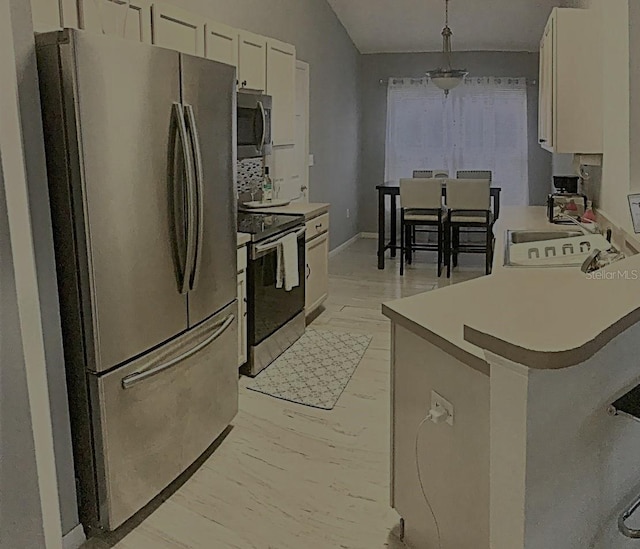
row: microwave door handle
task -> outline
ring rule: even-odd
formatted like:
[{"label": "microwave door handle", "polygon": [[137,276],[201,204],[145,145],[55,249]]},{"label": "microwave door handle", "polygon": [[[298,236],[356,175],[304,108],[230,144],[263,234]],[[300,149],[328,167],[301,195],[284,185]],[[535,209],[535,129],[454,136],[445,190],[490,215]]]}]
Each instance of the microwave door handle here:
[{"label": "microwave door handle", "polygon": [[[183,295],[189,291],[189,270],[193,260],[193,243],[192,232],[194,227],[193,190],[193,162],[190,149],[188,145],[188,136],[181,103],[173,102],[172,112],[176,127],[176,133],[181,145],[183,160],[183,164],[179,165],[174,161],[172,166],[173,172],[172,177],[174,185],[179,178],[178,170],[184,170],[186,182],[187,208],[186,230],[187,234],[186,241],[186,256],[184,265],[179,282],[179,292]],[[176,154],[173,150],[171,154]]]},{"label": "microwave door handle", "polygon": [[200,142],[193,106],[185,103],[185,111],[187,122],[187,128],[191,135],[191,143],[193,152],[195,177],[193,182],[194,186],[193,196],[196,198],[195,209],[197,220],[195,234],[196,232],[196,239],[193,262],[189,282],[189,287],[191,291],[196,290],[201,269],[204,232],[204,186],[203,179],[204,175]]},{"label": "microwave door handle", "polygon": [[260,152],[264,152],[265,141],[266,137],[267,126],[266,115],[264,107],[262,102],[258,100],[257,104],[261,114],[262,120],[262,135],[260,140],[260,144],[259,148]]}]

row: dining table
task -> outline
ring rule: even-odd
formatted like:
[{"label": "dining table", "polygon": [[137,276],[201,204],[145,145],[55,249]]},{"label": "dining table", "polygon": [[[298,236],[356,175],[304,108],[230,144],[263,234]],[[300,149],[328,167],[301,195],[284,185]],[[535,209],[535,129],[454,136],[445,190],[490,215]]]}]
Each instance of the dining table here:
[{"label": "dining table", "polygon": [[[385,267],[385,252],[390,249],[392,259],[396,257],[399,247],[397,243],[397,203],[400,192],[399,181],[388,181],[384,183],[376,186],[378,194],[378,269],[383,270]],[[490,191],[494,221],[498,219],[500,211],[500,205],[501,187],[491,186]],[[386,242],[386,197],[390,197],[390,240]],[[446,181],[443,180],[442,189],[442,195],[446,202]]]}]

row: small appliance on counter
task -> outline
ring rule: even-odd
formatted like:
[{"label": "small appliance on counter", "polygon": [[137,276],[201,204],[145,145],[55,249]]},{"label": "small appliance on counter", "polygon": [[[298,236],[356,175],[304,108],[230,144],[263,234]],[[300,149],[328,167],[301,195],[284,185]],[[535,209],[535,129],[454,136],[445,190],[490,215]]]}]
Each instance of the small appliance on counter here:
[{"label": "small appliance on counter", "polygon": [[587,209],[587,199],[586,195],[578,193],[580,177],[576,176],[554,176],[553,180],[556,191],[548,196],[548,215],[549,221],[553,223],[564,224],[570,223],[566,216],[577,218],[583,217]]}]

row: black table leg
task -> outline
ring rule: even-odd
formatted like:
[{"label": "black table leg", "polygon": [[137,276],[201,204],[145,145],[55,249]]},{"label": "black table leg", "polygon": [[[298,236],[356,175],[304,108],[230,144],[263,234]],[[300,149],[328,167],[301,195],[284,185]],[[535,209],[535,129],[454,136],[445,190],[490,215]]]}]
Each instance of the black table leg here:
[{"label": "black table leg", "polygon": [[382,190],[378,190],[378,269],[383,270],[384,268],[385,240],[385,194]]},{"label": "black table leg", "polygon": [[391,195],[391,217],[390,221],[391,225],[391,257],[394,258],[396,257],[397,242],[397,236],[396,232],[397,224],[397,205],[396,194]]}]

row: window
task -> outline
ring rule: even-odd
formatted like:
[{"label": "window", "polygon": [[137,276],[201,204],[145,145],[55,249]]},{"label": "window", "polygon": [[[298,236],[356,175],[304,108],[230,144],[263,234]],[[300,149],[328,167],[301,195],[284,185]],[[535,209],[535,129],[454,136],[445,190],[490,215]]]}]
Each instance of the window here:
[{"label": "window", "polygon": [[468,78],[446,98],[443,92],[426,79],[390,79],[388,93],[385,179],[389,181],[412,176],[413,171],[419,169],[446,169],[453,178],[457,170],[492,170],[494,184],[502,188],[502,203],[506,205],[528,205],[528,152],[526,79],[522,78]]}]

